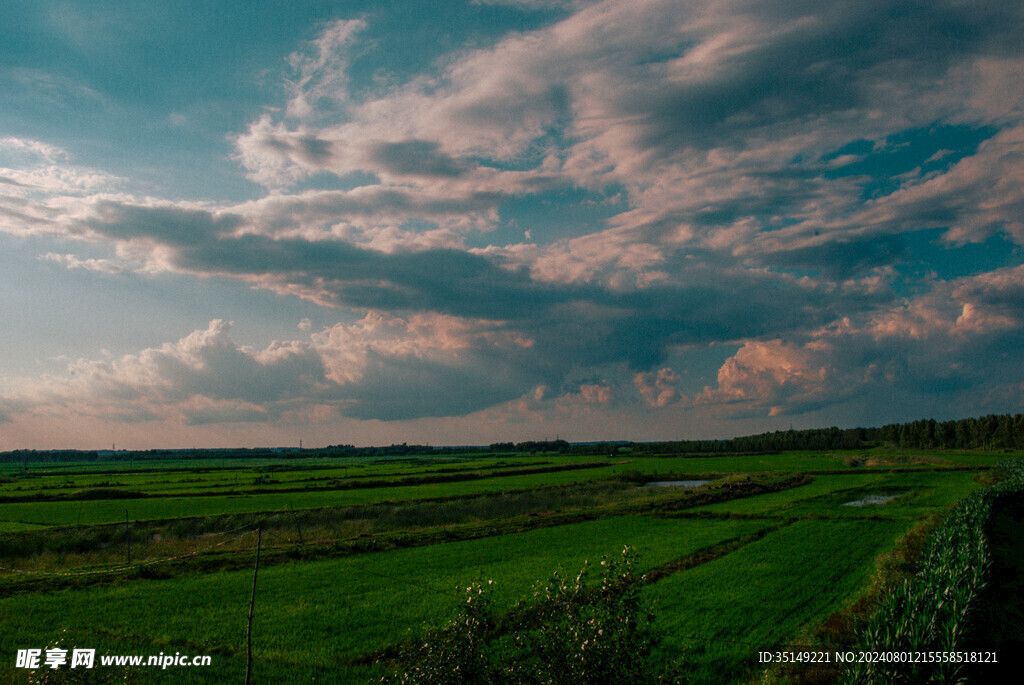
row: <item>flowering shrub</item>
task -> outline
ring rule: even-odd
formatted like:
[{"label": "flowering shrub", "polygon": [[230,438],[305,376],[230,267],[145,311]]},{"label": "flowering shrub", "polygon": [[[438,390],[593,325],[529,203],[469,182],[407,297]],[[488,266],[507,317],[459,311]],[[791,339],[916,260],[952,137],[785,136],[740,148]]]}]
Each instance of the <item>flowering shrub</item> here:
[{"label": "flowering shrub", "polygon": [[532,597],[517,604],[507,616],[497,618],[490,597],[491,582],[466,587],[466,600],[458,616],[447,627],[430,635],[421,646],[402,655],[400,672],[382,679],[384,683],[410,685],[502,683],[513,685],[588,685],[594,683],[624,683],[635,684],[675,682],[653,665],[654,652],[659,640],[639,597],[643,577],[635,575],[635,554],[627,547],[619,559],[603,559],[597,571],[597,583],[587,582],[592,570],[589,564],[571,578],[557,572],[536,588]]}]

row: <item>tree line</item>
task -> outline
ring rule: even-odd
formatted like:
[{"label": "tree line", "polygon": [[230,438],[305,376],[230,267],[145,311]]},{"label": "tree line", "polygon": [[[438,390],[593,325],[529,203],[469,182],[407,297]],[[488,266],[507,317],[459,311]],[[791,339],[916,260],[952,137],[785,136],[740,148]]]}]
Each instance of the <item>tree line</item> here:
[{"label": "tree line", "polygon": [[497,453],[536,453],[555,452],[562,454],[569,452],[573,447],[570,443],[564,440],[558,439],[557,440],[533,441],[528,441],[516,443],[510,442],[493,443],[489,447],[489,451]]},{"label": "tree line", "polygon": [[343,444],[311,449],[283,448],[160,450],[131,451],[53,450],[17,450],[0,453],[0,463],[89,461],[104,462],[213,458],[220,459],[335,457],[384,457],[465,455],[488,451],[493,454],[514,453],[549,453],[591,455],[598,453],[616,453],[628,448],[633,454],[768,452],[791,450],[829,450],[860,449],[881,446],[927,449],[1024,449],[1024,414],[993,415],[940,422],[933,419],[886,425],[881,427],[841,429],[837,427],[772,432],[721,440],[686,440],[669,442],[629,443],[622,442],[573,444],[563,439],[536,441],[493,443],[487,447],[471,446],[439,446],[400,444],[372,447],[359,447]]},{"label": "tree line", "polygon": [[412,445],[403,443],[384,446],[356,447],[348,444],[302,449],[295,447],[273,448],[222,448],[123,450],[116,451],[98,450],[37,450],[23,449],[0,453],[0,463],[39,462],[87,462],[108,463],[133,461],[140,462],[174,459],[183,460],[197,459],[238,460],[263,458],[270,459],[279,459],[347,457],[368,457],[440,456],[479,453],[487,448],[475,447]]},{"label": "tree line", "polygon": [[860,449],[881,446],[924,449],[1024,449],[1024,414],[1004,414],[939,422],[933,419],[886,425],[881,427],[841,429],[837,427],[817,429],[778,431],[723,440],[689,440],[655,443],[640,443],[632,445],[632,452],[642,454],[665,453],[684,453],[769,452],[789,450],[829,450]]}]

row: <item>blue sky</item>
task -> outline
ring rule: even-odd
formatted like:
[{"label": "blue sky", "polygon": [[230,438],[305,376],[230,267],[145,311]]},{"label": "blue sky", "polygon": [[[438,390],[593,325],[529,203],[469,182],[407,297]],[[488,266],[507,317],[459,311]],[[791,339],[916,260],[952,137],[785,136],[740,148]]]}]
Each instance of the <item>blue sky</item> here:
[{"label": "blue sky", "polygon": [[543,438],[643,440],[718,437],[793,426],[854,425],[1020,411],[1024,388],[1021,327],[1024,322],[1024,23],[1019,2],[738,2],[480,0],[460,3],[304,2],[6,2],[0,12],[0,308],[7,323],[0,360],[0,449],[325,444],[471,444]]}]

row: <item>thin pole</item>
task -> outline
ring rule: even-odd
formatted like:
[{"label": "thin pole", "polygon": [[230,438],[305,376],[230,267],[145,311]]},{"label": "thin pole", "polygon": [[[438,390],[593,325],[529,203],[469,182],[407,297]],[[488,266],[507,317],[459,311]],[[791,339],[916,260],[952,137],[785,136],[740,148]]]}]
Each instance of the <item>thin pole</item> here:
[{"label": "thin pole", "polygon": [[295,512],[293,506],[289,502],[289,508],[292,514],[294,523],[298,534],[300,545],[304,548],[304,540],[301,527],[301,524],[298,517]]},{"label": "thin pole", "polygon": [[245,678],[245,685],[250,685],[251,681],[252,653],[252,623],[254,613],[256,586],[258,572],[261,543],[261,525],[257,530],[258,534],[257,541],[256,556],[250,602],[246,635],[247,649],[247,660]]}]

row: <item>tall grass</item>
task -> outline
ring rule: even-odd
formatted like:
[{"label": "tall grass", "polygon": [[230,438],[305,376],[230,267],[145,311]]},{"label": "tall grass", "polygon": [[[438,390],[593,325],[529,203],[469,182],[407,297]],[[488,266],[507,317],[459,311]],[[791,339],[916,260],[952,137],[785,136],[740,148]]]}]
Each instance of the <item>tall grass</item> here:
[{"label": "tall grass", "polygon": [[[957,651],[963,648],[970,633],[973,615],[979,596],[985,585],[991,558],[986,530],[994,502],[1000,497],[1024,492],[1024,461],[1014,460],[1000,465],[1008,477],[994,485],[971,495],[962,501],[933,533],[926,547],[920,568],[916,575],[883,597],[881,605],[860,634],[855,650],[860,651],[883,652],[904,652]],[[909,682],[957,682],[968,664],[955,662],[890,663],[877,661],[853,663],[844,674],[842,681],[848,685],[867,685]]]}]

